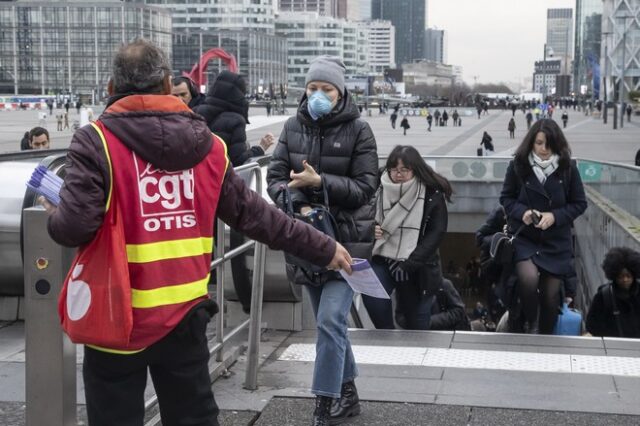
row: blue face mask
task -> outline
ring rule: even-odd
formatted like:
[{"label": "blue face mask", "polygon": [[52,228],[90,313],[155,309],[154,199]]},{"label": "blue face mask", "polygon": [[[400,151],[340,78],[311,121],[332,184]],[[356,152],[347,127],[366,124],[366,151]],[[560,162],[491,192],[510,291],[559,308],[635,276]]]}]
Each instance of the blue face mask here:
[{"label": "blue face mask", "polygon": [[311,114],[312,119],[317,120],[321,117],[326,115],[331,112],[332,108],[332,102],[328,95],[321,90],[316,90],[308,99],[308,109],[310,116]]}]

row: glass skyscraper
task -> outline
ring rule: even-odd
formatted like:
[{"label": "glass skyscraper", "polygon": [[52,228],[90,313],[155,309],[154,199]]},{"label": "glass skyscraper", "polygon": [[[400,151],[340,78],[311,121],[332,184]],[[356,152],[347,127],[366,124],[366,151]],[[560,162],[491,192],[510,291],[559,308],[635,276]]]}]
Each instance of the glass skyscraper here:
[{"label": "glass skyscraper", "polygon": [[21,1],[17,2],[0,2],[0,93],[84,95],[84,99],[99,98],[104,94],[110,73],[113,54],[122,43],[141,37],[151,40],[171,55],[171,17],[166,10],[137,3],[126,3],[117,1],[85,2],[58,1],[54,2]]},{"label": "glass skyscraper", "polygon": [[371,14],[373,19],[378,19],[391,21],[396,30],[395,42],[396,58],[396,62],[399,66],[405,63],[410,63],[416,60],[424,58],[424,48],[426,21],[427,0],[372,0],[371,7]]},{"label": "glass skyscraper", "polygon": [[576,0],[576,7],[574,73],[574,91],[577,95],[583,92],[597,98],[599,94],[600,68],[601,28],[602,22],[603,4],[602,0]]}]

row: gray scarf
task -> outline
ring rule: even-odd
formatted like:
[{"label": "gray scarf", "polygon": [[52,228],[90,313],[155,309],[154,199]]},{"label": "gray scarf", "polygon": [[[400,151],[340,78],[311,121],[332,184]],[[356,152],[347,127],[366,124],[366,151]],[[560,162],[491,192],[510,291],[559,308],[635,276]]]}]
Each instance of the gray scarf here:
[{"label": "gray scarf", "polygon": [[548,160],[543,160],[539,157],[532,151],[529,155],[529,163],[533,170],[536,176],[540,183],[544,185],[547,179],[554,171],[558,169],[559,160],[559,156],[557,154],[553,154]]}]

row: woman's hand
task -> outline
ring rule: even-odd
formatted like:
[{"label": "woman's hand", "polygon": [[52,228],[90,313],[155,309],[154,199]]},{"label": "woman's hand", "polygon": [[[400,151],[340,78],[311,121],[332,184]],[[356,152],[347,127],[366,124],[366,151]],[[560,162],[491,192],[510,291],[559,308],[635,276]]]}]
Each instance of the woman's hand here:
[{"label": "woman's hand", "polygon": [[522,218],[522,222],[526,225],[531,225],[533,222],[533,210],[526,210]]},{"label": "woman's hand", "polygon": [[311,206],[302,206],[300,209],[300,214],[304,216],[308,215],[312,210]]},{"label": "woman's hand", "polygon": [[308,164],[306,160],[304,160],[303,163],[304,170],[300,173],[296,173],[292,170],[290,173],[291,180],[288,185],[291,188],[316,187],[321,187],[321,176],[314,170],[312,166]]},{"label": "woman's hand", "polygon": [[272,133],[268,133],[262,137],[259,144],[262,149],[266,152],[275,142],[275,137]]},{"label": "woman's hand", "polygon": [[37,204],[38,204],[42,205],[45,209],[48,215],[51,215],[55,213],[57,209],[57,207],[49,202],[44,196],[39,196],[37,199]]},{"label": "woman's hand", "polygon": [[555,218],[552,212],[543,212],[541,213],[540,214],[541,218],[539,222],[535,227],[541,229],[541,230],[545,230],[552,226],[555,222]]},{"label": "woman's hand", "polygon": [[377,240],[382,238],[383,237],[383,233],[382,229],[380,225],[375,225],[375,239]]}]

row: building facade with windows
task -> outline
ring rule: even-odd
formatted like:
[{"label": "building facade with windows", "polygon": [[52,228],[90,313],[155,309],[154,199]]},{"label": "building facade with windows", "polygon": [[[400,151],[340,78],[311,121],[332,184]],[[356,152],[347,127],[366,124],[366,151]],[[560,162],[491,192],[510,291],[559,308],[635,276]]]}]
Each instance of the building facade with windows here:
[{"label": "building facade with windows", "polygon": [[56,95],[80,95],[85,103],[104,97],[110,72],[113,54],[121,44],[142,36],[152,41],[170,55],[172,50],[171,29],[171,18],[167,10],[148,6],[142,3],[126,3],[118,1],[86,2],[58,1],[54,2],[21,1],[17,2],[0,2],[0,93]]},{"label": "building facade with windows", "polygon": [[555,56],[566,56],[573,57],[573,9],[567,8],[553,8],[547,10],[547,34],[546,32],[547,47],[552,49]]},{"label": "building facade with windows", "polygon": [[286,39],[287,43],[289,84],[299,87],[304,87],[304,81],[311,61],[321,55],[337,56],[343,59],[347,75],[355,75],[368,73],[366,33],[358,23],[322,16],[316,13],[306,13],[284,12],[279,15],[276,21],[276,34]]},{"label": "building facade with windows", "polygon": [[396,46],[395,59],[398,64],[406,64],[424,58],[424,43],[426,23],[427,4],[427,0],[372,0],[371,7],[371,11],[372,19],[390,20],[396,29],[396,34],[395,38]]},{"label": "building facade with windows", "polygon": [[573,89],[576,94],[588,94],[595,98],[599,98],[600,62],[602,31],[602,24],[603,4],[603,0],[576,0],[575,19],[575,44],[573,66]]},{"label": "building facade with windows", "polygon": [[373,21],[365,21],[358,23],[366,32],[366,42],[368,46],[368,61],[369,71],[377,74],[381,74],[387,69],[396,67],[395,58],[395,28],[390,21],[375,20]]},{"label": "building facade with windows", "polygon": [[146,3],[170,10],[172,17],[174,31],[206,31],[212,29],[218,31],[222,30],[241,31],[260,31],[273,35],[275,14],[273,0],[226,0],[204,1],[182,0],[145,0]]},{"label": "building facade with windows", "polygon": [[428,28],[425,30],[424,53],[424,58],[427,60],[443,63],[447,63],[447,41],[446,32],[443,30],[439,30],[436,28]]}]

